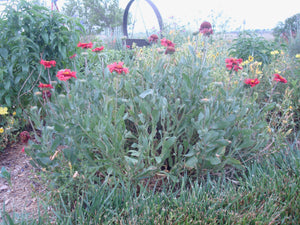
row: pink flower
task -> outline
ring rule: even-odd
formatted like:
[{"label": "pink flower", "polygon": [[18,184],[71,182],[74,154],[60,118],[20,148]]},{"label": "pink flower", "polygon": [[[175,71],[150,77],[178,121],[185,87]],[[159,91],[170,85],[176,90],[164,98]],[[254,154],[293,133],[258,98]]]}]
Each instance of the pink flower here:
[{"label": "pink flower", "polygon": [[100,46],[102,47],[98,47],[92,50],[94,52],[99,52],[103,50],[104,48],[104,46]]},{"label": "pink flower", "polygon": [[23,154],[25,151],[25,147],[23,147],[21,151]]},{"label": "pink flower", "polygon": [[56,76],[59,80],[64,81],[66,81],[73,77],[74,78],[76,79],[77,78],[76,76],[76,72],[74,71],[69,70],[71,69],[64,69],[66,70],[62,70],[58,71],[57,75]]},{"label": "pink flower", "polygon": [[123,67],[124,62],[118,62],[120,63],[115,62],[112,64],[108,65],[108,67],[111,73],[115,71],[116,72],[119,74],[122,74],[124,72],[126,75],[129,71],[128,68]]},{"label": "pink flower", "polygon": [[274,79],[273,80],[278,82],[287,83],[287,82],[286,78],[285,78],[278,74],[274,74]]}]

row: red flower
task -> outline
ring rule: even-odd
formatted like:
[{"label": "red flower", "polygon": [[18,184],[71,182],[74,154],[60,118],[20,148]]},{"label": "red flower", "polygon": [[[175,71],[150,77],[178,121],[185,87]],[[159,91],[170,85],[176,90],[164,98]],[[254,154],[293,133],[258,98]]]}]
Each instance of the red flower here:
[{"label": "red flower", "polygon": [[31,138],[29,132],[27,131],[22,131],[20,134],[20,139],[22,143],[28,143],[28,140]]},{"label": "red flower", "polygon": [[173,54],[175,52],[175,48],[171,46],[168,46],[166,49],[165,54]]},{"label": "red flower", "polygon": [[51,68],[52,66],[55,67],[56,65],[56,61],[52,60],[50,61],[46,61],[42,59],[41,58],[40,64],[44,65],[45,69],[47,68]]},{"label": "red flower", "polygon": [[200,26],[199,32],[206,36],[211,36],[209,35],[213,34],[213,32],[212,27],[210,23],[206,21],[204,21]]},{"label": "red flower", "polygon": [[25,147],[23,147],[21,151],[23,154],[25,151]]},{"label": "red flower", "polygon": [[78,54],[74,54],[68,58],[72,59],[75,58],[77,55]]},{"label": "red flower", "polygon": [[274,74],[274,81],[285,83],[287,83],[287,80],[283,77],[278,74]]},{"label": "red flower", "polygon": [[151,43],[157,43],[158,40],[158,36],[156,34],[152,34],[149,38],[148,41]]},{"label": "red flower", "polygon": [[69,69],[64,69],[66,70],[62,70],[58,71],[57,75],[56,76],[59,80],[64,81],[66,81],[73,77],[73,78],[77,78],[76,76],[76,72],[72,71]]},{"label": "red flower", "polygon": [[109,69],[111,73],[115,71],[116,72],[119,74],[121,74],[123,71],[126,75],[129,71],[128,68],[123,67],[124,62],[118,62],[120,63],[114,62],[113,64],[109,65],[108,66]]},{"label": "red flower", "polygon": [[99,52],[103,50],[104,48],[104,46],[100,46],[102,47],[98,47],[92,50],[94,52]]},{"label": "red flower", "polygon": [[130,45],[126,45],[126,48],[130,49],[132,47]]},{"label": "red flower", "polygon": [[175,44],[169,40],[166,39],[166,38],[162,38],[164,39],[161,39],[161,45],[168,47],[168,46],[175,47]]},{"label": "red flower", "polygon": [[85,49],[92,48],[93,44],[92,42],[88,43],[83,43],[79,42],[77,46],[78,47],[82,47],[80,48]]},{"label": "red flower", "polygon": [[232,69],[236,71],[237,72],[240,68],[240,70],[244,69],[240,66],[239,65],[241,62],[242,64],[243,59],[230,58],[226,58],[228,59],[225,59],[226,67],[227,69],[232,70]]},{"label": "red flower", "polygon": [[52,88],[54,87],[50,84],[44,84],[40,82],[39,86],[38,87],[42,89],[47,88],[53,89]]},{"label": "red flower", "polygon": [[260,81],[256,78],[254,79],[246,79],[245,78],[244,83],[251,86],[252,87],[253,87],[260,83]]}]

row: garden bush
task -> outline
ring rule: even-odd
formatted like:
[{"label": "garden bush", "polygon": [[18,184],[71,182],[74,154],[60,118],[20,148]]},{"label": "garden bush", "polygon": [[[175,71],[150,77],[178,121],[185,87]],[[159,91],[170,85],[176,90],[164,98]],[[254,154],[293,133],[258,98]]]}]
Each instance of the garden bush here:
[{"label": "garden bush", "polygon": [[[0,105],[8,107],[15,107],[20,104],[25,107],[32,102],[32,91],[38,81],[44,82],[48,80],[48,74],[44,72],[39,73],[39,63],[41,59],[46,60],[56,60],[58,68],[69,63],[69,57],[75,53],[74,48],[78,42],[82,31],[81,25],[73,19],[66,17],[63,15],[40,6],[22,0],[15,4],[8,4],[6,8],[1,14],[0,25],[1,32],[0,37]],[[17,102],[18,97],[20,101]]]}]

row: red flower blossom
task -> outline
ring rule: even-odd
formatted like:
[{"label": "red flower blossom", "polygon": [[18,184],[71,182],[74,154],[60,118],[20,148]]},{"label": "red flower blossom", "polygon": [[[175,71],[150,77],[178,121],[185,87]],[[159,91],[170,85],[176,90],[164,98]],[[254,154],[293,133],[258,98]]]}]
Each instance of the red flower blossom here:
[{"label": "red flower blossom", "polygon": [[251,86],[252,87],[253,87],[260,83],[260,82],[257,78],[253,79],[248,79],[250,78],[246,79],[245,78],[244,83]]},{"label": "red flower blossom", "polygon": [[232,70],[232,69],[236,71],[237,72],[238,70],[242,70],[243,69],[240,65],[239,67],[239,64],[242,63],[243,59],[230,58],[226,58],[228,59],[225,59],[226,67],[228,70]]},{"label": "red flower blossom", "polygon": [[211,36],[209,35],[213,34],[213,32],[212,27],[210,23],[206,21],[204,21],[200,26],[199,32],[206,36]]},{"label": "red flower blossom", "polygon": [[278,82],[287,83],[287,80],[285,78],[278,74],[274,74],[274,79],[273,80]]},{"label": "red flower blossom", "polygon": [[165,54],[173,54],[175,52],[175,48],[171,46],[168,46],[166,49]]},{"label": "red flower blossom", "polygon": [[77,55],[78,54],[74,54],[68,58],[72,59],[75,58]]},{"label": "red flower blossom", "polygon": [[149,38],[148,41],[151,43],[157,43],[158,40],[158,36],[156,34],[152,34]]},{"label": "red flower blossom", "polygon": [[124,62],[118,62],[120,63],[115,62],[112,64],[108,65],[108,67],[111,73],[115,71],[116,72],[119,74],[123,73],[123,71],[126,75],[129,71],[128,68],[123,67]]},{"label": "red flower blossom", "polygon": [[56,76],[59,80],[64,81],[66,81],[73,77],[73,78],[77,78],[76,76],[76,72],[72,71],[69,69],[64,69],[66,70],[62,70],[58,71],[57,75]]},{"label": "red flower blossom", "polygon": [[126,45],[126,48],[130,49],[132,47],[130,45]]},{"label": "red flower blossom", "polygon": [[20,139],[22,143],[28,143],[28,140],[31,138],[29,132],[27,131],[22,131],[20,134]]},{"label": "red flower blossom", "polygon": [[56,61],[52,60],[50,61],[46,61],[42,59],[41,58],[40,64],[44,65],[45,69],[47,68],[51,68],[52,66],[55,67],[56,65]]},{"label": "red flower blossom", "polygon": [[103,50],[104,48],[104,46],[100,46],[102,47],[98,47],[92,50],[94,52],[99,52]]},{"label": "red flower blossom", "polygon": [[164,39],[161,39],[161,45],[168,47],[168,46],[175,47],[175,44],[169,40],[166,39],[166,38],[162,38]]},{"label": "red flower blossom", "polygon": [[88,43],[83,43],[79,42],[77,46],[78,47],[82,47],[80,48],[85,49],[92,48],[93,44],[92,42]]},{"label": "red flower blossom", "polygon": [[47,88],[53,89],[52,88],[54,87],[50,84],[44,84],[40,82],[39,86],[38,87],[42,89]]},{"label": "red flower blossom", "polygon": [[23,154],[25,151],[25,147],[23,147],[21,151]]}]

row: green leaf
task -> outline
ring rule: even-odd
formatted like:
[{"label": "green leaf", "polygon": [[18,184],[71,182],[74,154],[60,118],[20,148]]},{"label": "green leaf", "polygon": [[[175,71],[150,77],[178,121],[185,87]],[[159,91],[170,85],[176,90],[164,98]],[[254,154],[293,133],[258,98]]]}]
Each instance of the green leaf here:
[{"label": "green leaf", "polygon": [[223,162],[225,166],[226,164],[229,165],[230,165],[238,169],[244,169],[244,168],[240,161],[231,157],[227,157],[225,161]]},{"label": "green leaf", "polygon": [[60,132],[64,132],[65,128],[64,126],[56,123],[55,125],[54,123],[54,127],[55,131]]},{"label": "green leaf", "polygon": [[217,165],[221,163],[221,161],[219,157],[208,157],[208,161],[213,165]]},{"label": "green leaf", "polygon": [[5,59],[3,60],[7,60],[8,56],[8,50],[5,48],[0,48],[0,55]]},{"label": "green leaf", "polygon": [[154,93],[153,89],[149,89],[143,92],[139,95],[141,98],[144,98],[149,95],[153,95],[153,91]]},{"label": "green leaf", "polygon": [[196,156],[194,156],[190,158],[186,161],[185,166],[186,167],[192,169],[196,168],[197,166],[198,160]]}]

